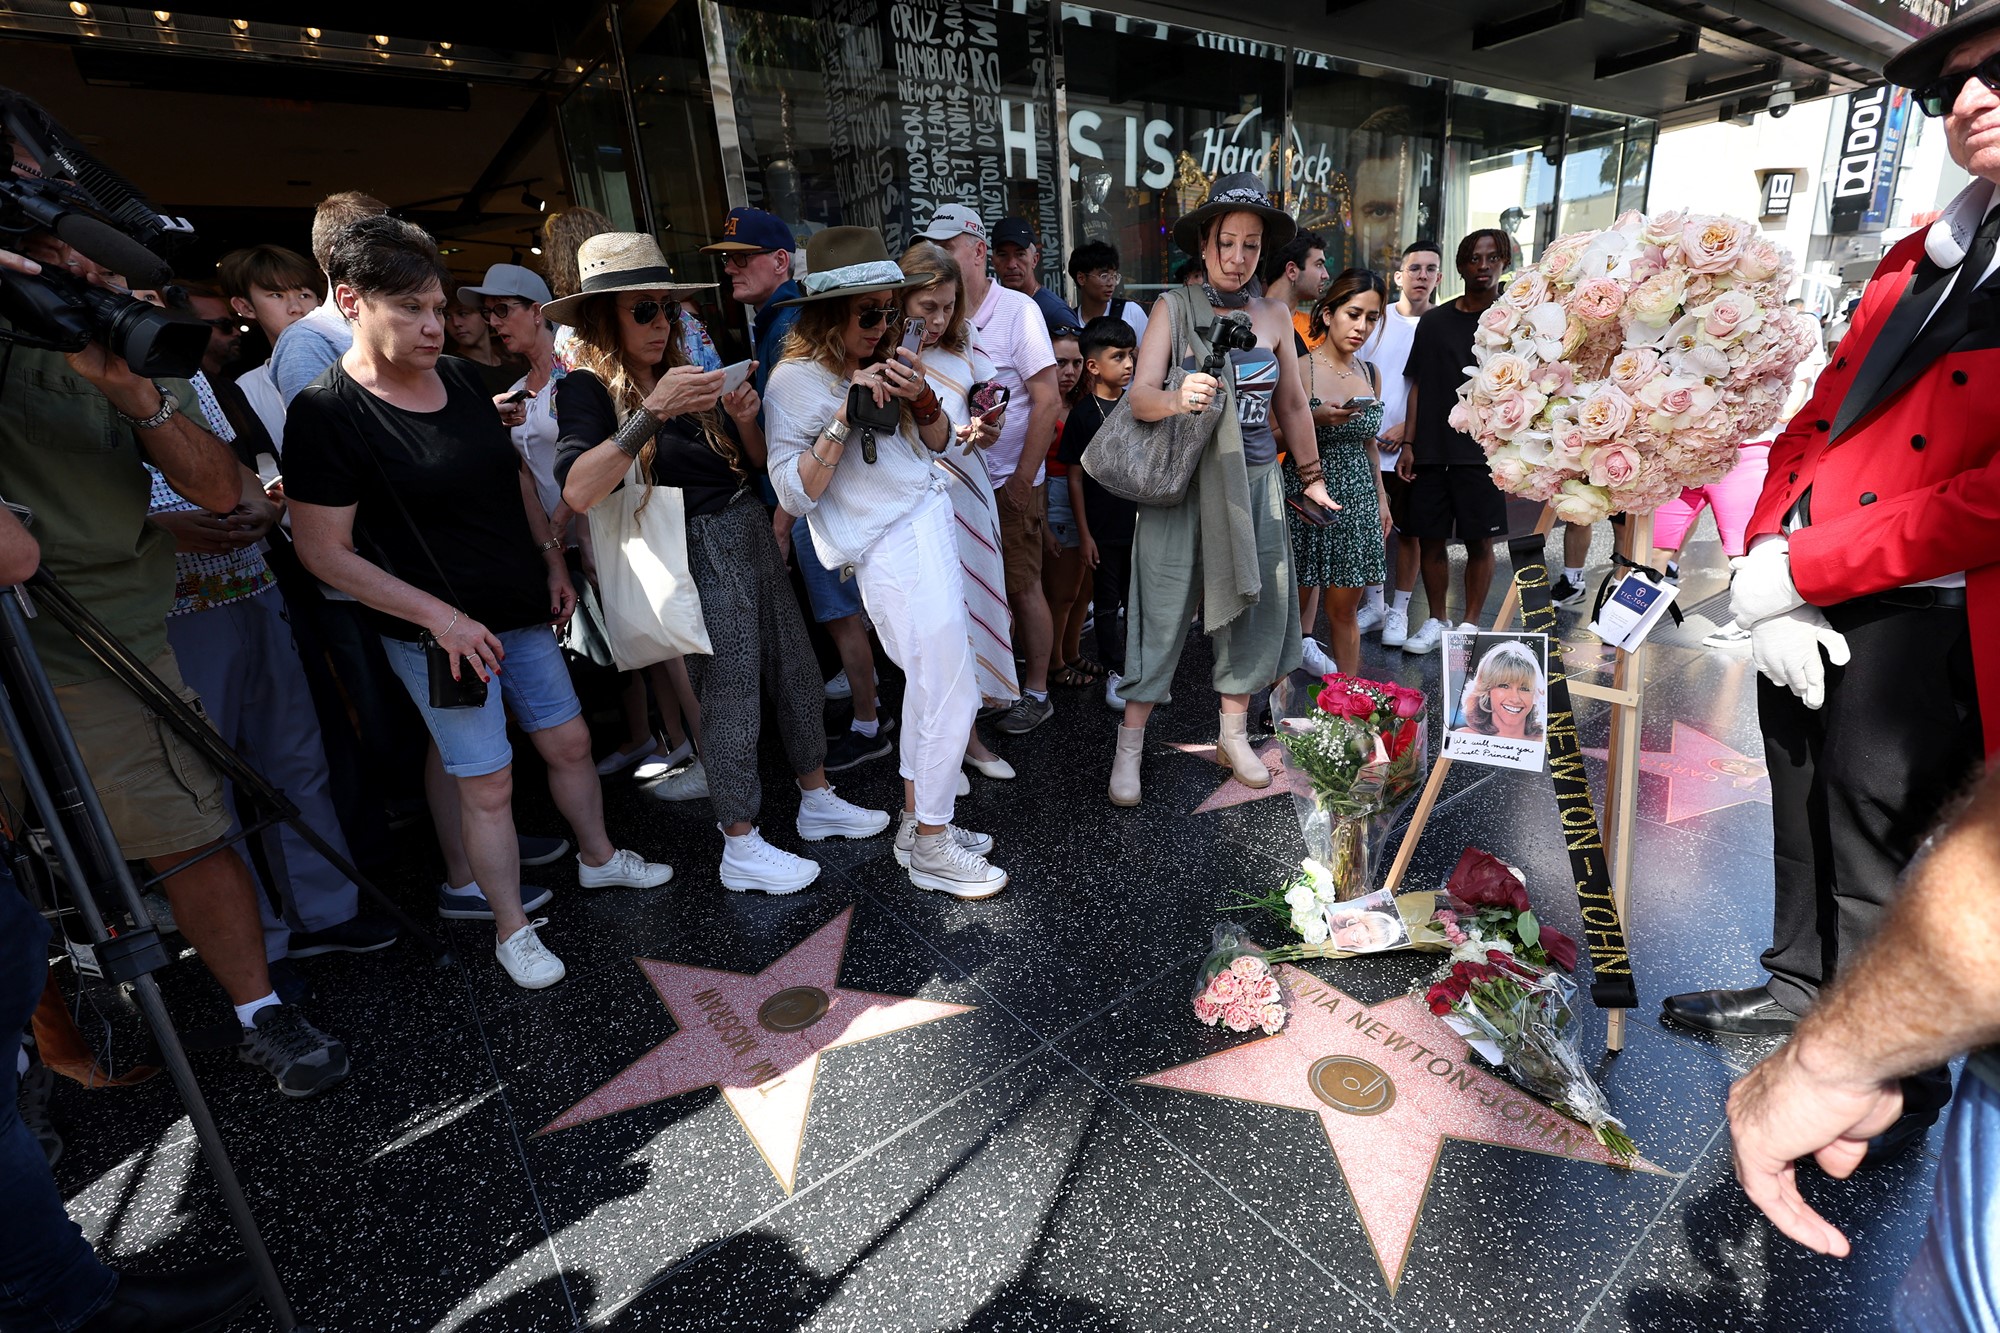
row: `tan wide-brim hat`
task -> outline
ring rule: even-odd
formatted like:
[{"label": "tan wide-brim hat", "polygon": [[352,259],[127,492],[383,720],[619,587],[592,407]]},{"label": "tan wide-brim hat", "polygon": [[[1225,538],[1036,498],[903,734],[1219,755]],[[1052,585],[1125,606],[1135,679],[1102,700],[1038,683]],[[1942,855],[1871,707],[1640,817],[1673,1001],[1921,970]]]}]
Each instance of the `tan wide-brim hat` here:
[{"label": "tan wide-brim hat", "polygon": [[1237,212],[1249,212],[1262,218],[1265,229],[1262,241],[1262,254],[1273,254],[1291,241],[1297,232],[1297,224],[1289,214],[1272,205],[1258,177],[1250,173],[1235,173],[1218,177],[1212,184],[1207,198],[1201,206],[1182,216],[1174,225],[1173,238],[1176,246],[1188,255],[1199,257],[1202,249],[1201,230],[1211,218]]},{"label": "tan wide-brim hat", "polygon": [[543,316],[558,323],[574,325],[585,302],[596,296],[628,291],[663,291],[674,297],[715,289],[717,283],[685,283],[675,279],[655,238],[649,234],[612,232],[586,238],[578,250],[579,291],[544,305]]},{"label": "tan wide-brim hat", "polygon": [[1951,55],[1963,42],[2000,26],[2000,0],[1985,0],[1967,8],[1950,21],[1909,45],[1886,62],[1883,73],[1887,81],[1914,90],[1920,90],[1937,79]]},{"label": "tan wide-brim hat", "polygon": [[908,277],[888,255],[881,234],[870,228],[845,226],[826,228],[812,235],[807,244],[807,273],[800,281],[804,296],[776,303],[780,306],[800,306],[812,302],[925,285],[932,280],[928,276]]}]

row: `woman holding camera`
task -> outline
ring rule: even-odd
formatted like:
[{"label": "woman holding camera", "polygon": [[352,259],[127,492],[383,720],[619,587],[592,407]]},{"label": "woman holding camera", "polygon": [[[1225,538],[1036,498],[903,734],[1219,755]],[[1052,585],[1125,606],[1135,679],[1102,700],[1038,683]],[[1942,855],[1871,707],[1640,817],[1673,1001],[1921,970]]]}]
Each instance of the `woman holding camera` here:
[{"label": "woman holding camera", "polygon": [[[888,827],[888,816],[838,799],[826,777],[822,681],[764,509],[748,483],[749,467],[762,461],[757,392],[747,381],[723,396],[724,373],[688,364],[678,297],[697,288],[662,284],[667,261],[651,235],[608,233],[586,239],[578,254],[581,290],[548,306],[549,316],[575,330],[568,346],[572,369],[557,388],[556,411],[562,434],[555,470],[565,501],[581,514],[622,486],[633,467],[648,481],[647,505],[659,501],[651,486],[680,487],[687,516],[687,559],[714,653],[687,659],[703,717],[703,752],[710,798],[725,841],[719,876],[726,889],[784,895],[805,888],[819,875],[819,864],[769,845],[755,826],[762,795],[757,769],[762,682],[771,684],[781,737],[802,794],[796,829],[805,840],[871,837]],[[599,560],[622,558],[605,550]]]},{"label": "woman holding camera", "polygon": [[551,625],[568,619],[576,600],[556,538],[491,398],[471,365],[442,353],[447,274],[429,235],[402,220],[376,215],[348,225],[333,244],[328,270],[336,304],[355,334],[349,352],[294,399],[286,423],[287,489],[298,553],[311,572],[366,606],[392,666],[422,714],[459,797],[464,851],[497,924],[496,956],[516,984],[533,990],[561,981],[566,968],[539,940],[521,901],[506,714],[510,711],[547,763],[551,796],[577,835],[581,887],[658,887],[673,871],[608,841],[588,732]]},{"label": "woman holding camera", "polygon": [[928,280],[909,277],[888,257],[880,235],[866,228],[836,227],[817,232],[809,241],[805,295],[788,303],[802,308],[767,384],[764,408],[771,480],[784,509],[807,520],[816,549],[829,568],[851,573],[884,647],[906,674],[901,770],[906,794],[895,850],[915,886],[967,899],[989,897],[1005,888],[1007,875],[984,860],[993,840],[951,825],[960,767],[980,700],[969,637],[953,510],[935,458],[953,439],[953,423],[928,382],[922,357],[901,348],[903,292]]},{"label": "woman holding camera", "polygon": [[[1206,284],[1170,289],[1152,309],[1130,387],[1130,411],[1141,422],[1160,422],[1176,414],[1234,410],[1218,421],[1183,500],[1174,506],[1140,506],[1133,541],[1125,674],[1118,689],[1125,705],[1109,787],[1112,804],[1138,806],[1144,729],[1153,707],[1166,701],[1190,624],[1198,608],[1215,650],[1213,684],[1221,699],[1217,758],[1246,787],[1268,787],[1272,777],[1247,741],[1249,696],[1300,666],[1300,620],[1272,420],[1283,427],[1306,497],[1330,510],[1294,340],[1290,313],[1279,303],[1251,296],[1247,288],[1265,250],[1282,247],[1296,231],[1292,218],[1270,204],[1255,176],[1243,172],[1216,179],[1204,204],[1178,220],[1175,244],[1205,261]],[[1227,350],[1226,384],[1195,361],[1191,344],[1173,345],[1181,330],[1209,326],[1210,342]],[[1175,363],[1189,372],[1175,392],[1162,387]]]},{"label": "woman holding camera", "polygon": [[[1006,597],[999,513],[992,483],[979,452],[998,440],[1004,402],[976,415],[970,400],[996,374],[993,364],[977,349],[966,314],[963,281],[956,261],[937,244],[919,240],[906,251],[898,263],[907,276],[923,281],[905,294],[903,316],[922,325],[920,348],[926,377],[952,424],[952,443],[938,456],[938,467],[948,481],[966,602],[967,621],[981,698],[986,707],[1006,707],[1021,698],[1011,638],[1011,613]],[[1013,779],[1013,767],[986,747],[975,727],[968,740],[965,763],[990,779]]]}]

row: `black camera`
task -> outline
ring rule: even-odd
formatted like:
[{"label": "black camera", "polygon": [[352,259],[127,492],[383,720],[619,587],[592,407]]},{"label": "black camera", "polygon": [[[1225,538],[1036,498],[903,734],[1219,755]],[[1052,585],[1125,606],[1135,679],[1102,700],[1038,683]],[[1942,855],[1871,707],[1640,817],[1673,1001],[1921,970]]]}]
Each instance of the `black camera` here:
[{"label": "black camera", "polygon": [[1257,336],[1248,317],[1241,315],[1225,315],[1219,317],[1210,336],[1211,349],[1203,367],[1204,374],[1219,377],[1230,353],[1234,351],[1251,351],[1258,346]]},{"label": "black camera", "polygon": [[[158,288],[172,277],[172,267],[149,247],[161,240],[192,235],[186,220],[166,218],[153,210],[135,188],[93,158],[33,101],[0,87],[0,122],[21,156],[31,159],[40,175],[0,174],[0,246],[20,251],[27,236],[46,230],[87,258],[141,288]],[[186,378],[198,369],[209,340],[209,325],[192,316],[166,311],[117,290],[97,287],[77,277],[45,266],[39,275],[0,274],[0,312],[10,327],[0,328],[0,341],[75,353],[92,341],[100,342],[142,376]]]}]

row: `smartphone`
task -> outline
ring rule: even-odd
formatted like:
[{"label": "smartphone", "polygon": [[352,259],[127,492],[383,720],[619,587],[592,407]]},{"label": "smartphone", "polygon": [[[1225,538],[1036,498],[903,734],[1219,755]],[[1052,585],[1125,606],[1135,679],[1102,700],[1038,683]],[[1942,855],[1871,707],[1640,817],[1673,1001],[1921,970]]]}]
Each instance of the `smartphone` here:
[{"label": "smartphone", "polygon": [[533,395],[527,388],[522,388],[506,396],[502,401],[506,404],[510,405],[522,403]]},{"label": "smartphone", "polygon": [[749,376],[755,364],[753,360],[745,360],[723,367],[724,377],[722,395],[726,396],[740,387]]},{"label": "smartphone", "polygon": [[1010,393],[1008,386],[991,381],[974,386],[970,398],[970,405],[974,413],[982,417],[990,417],[1005,409],[1009,401]]},{"label": "smartphone", "polygon": [[900,348],[914,356],[920,354],[924,335],[927,327],[926,321],[919,317],[912,317],[907,320]]},{"label": "smartphone", "polygon": [[1303,520],[1315,527],[1323,527],[1331,525],[1335,519],[1335,514],[1303,494],[1288,497],[1286,502]]},{"label": "smartphone", "polygon": [[1375,405],[1379,400],[1372,396],[1363,395],[1350,398],[1340,405],[1344,409],[1360,409]]}]

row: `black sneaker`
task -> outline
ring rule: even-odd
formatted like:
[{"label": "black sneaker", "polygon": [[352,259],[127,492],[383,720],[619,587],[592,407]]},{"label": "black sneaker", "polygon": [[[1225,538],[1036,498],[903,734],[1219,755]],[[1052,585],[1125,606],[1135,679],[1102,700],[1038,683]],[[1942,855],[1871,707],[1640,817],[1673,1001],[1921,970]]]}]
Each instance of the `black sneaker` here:
[{"label": "black sneaker", "polygon": [[278,1003],[257,1011],[255,1028],[244,1028],[236,1051],[240,1059],[271,1073],[284,1096],[309,1097],[345,1079],[351,1069],[345,1045],[314,1028],[297,1007]]},{"label": "black sneaker", "polygon": [[398,929],[387,920],[368,913],[361,913],[347,921],[316,931],[291,933],[287,957],[293,959],[312,957],[334,952],[363,953],[383,950],[397,942]]},{"label": "black sneaker", "polygon": [[571,852],[571,843],[565,838],[517,834],[520,865],[525,867],[552,864]]},{"label": "black sneaker", "polygon": [[1011,735],[1021,735],[1033,730],[1051,717],[1055,711],[1052,701],[1046,698],[1038,700],[1024,694],[1020,700],[992,723],[996,730]]},{"label": "black sneaker", "polygon": [[1586,588],[1580,583],[1572,583],[1566,575],[1560,575],[1550,586],[1550,599],[1553,606],[1566,607],[1575,605],[1582,601],[1586,594]]},{"label": "black sneaker", "polygon": [[824,769],[828,773],[840,772],[870,760],[888,755],[894,747],[884,728],[871,738],[851,729],[828,741]]}]

